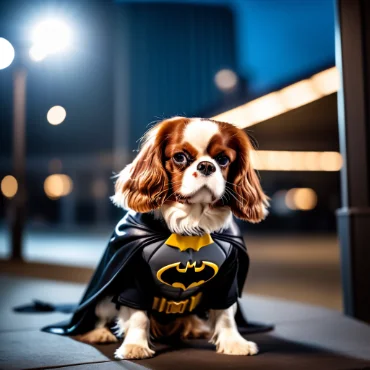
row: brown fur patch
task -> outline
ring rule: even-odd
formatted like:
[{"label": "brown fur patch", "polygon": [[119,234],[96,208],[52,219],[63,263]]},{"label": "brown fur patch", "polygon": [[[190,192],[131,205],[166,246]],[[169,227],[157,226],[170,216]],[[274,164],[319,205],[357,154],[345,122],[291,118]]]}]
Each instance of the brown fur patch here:
[{"label": "brown fur patch", "polygon": [[168,337],[172,337],[174,336],[182,339],[199,338],[209,338],[210,334],[210,329],[206,323],[195,315],[188,315],[190,316],[181,317],[177,318],[172,322],[168,324],[162,324],[157,321],[152,317],[150,319],[150,327],[151,333],[155,338]]},{"label": "brown fur patch", "polygon": [[107,328],[97,328],[93,330],[83,334],[75,336],[72,338],[81,342],[90,344],[113,343],[118,342],[118,340],[112,332]]}]

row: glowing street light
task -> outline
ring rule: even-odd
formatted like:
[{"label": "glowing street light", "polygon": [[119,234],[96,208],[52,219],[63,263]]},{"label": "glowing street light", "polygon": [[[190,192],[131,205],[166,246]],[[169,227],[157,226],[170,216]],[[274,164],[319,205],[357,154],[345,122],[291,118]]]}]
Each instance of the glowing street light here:
[{"label": "glowing street light", "polygon": [[7,68],[13,61],[15,54],[14,48],[10,42],[4,38],[0,38],[0,70],[3,69]]},{"label": "glowing street light", "polygon": [[52,106],[54,107],[50,108],[47,114],[47,118],[48,122],[52,125],[58,125],[62,123],[65,120],[66,116],[66,110],[61,106]]},{"label": "glowing street light", "polygon": [[216,86],[221,90],[225,92],[232,91],[236,86],[238,82],[238,77],[235,72],[229,69],[222,69],[216,73],[215,78],[214,78]]},{"label": "glowing street light", "polygon": [[[26,63],[22,56],[21,52],[14,69],[13,90],[13,149],[14,173],[18,188],[13,195],[9,189],[15,189],[13,178],[7,178],[2,183],[1,191],[9,195],[11,199],[14,195],[14,200],[12,200],[13,214],[11,229],[11,247],[13,259],[22,259],[22,242],[24,225],[25,205],[26,196],[25,181],[26,126],[26,100],[27,70],[25,66]],[[55,19],[48,19],[41,22],[35,26],[31,33],[32,45],[29,51],[30,58],[35,61],[40,61],[44,59],[49,55],[58,53],[68,49],[71,44],[71,31],[68,25],[61,20]],[[15,53],[12,45],[6,40],[0,37],[0,69],[6,68],[13,62]],[[54,114],[48,113],[48,119],[51,124],[59,124],[65,119],[66,113],[63,107],[52,107],[51,112],[54,108]],[[57,108],[58,117],[55,118],[55,108]],[[49,120],[49,114],[54,117]]]},{"label": "glowing street light", "polygon": [[29,54],[31,58],[35,61],[40,61],[49,55],[58,53],[66,50],[70,47],[71,43],[71,30],[67,24],[61,20],[55,19],[48,19],[40,23],[35,26],[32,33],[32,39],[33,45],[30,50]]},{"label": "glowing street light", "polygon": [[8,175],[2,179],[2,180],[0,184],[0,189],[3,195],[7,198],[13,198],[16,194],[18,190],[18,185],[17,181],[14,176]]}]

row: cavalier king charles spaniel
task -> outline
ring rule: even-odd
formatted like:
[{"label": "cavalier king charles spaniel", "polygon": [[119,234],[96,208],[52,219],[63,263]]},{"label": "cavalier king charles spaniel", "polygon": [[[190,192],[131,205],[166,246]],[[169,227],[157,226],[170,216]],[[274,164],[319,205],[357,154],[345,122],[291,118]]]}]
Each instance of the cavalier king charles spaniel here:
[{"label": "cavalier king charles spaniel", "polygon": [[[114,205],[141,213],[154,212],[156,218],[163,219],[172,233],[183,235],[199,235],[212,233],[227,228],[233,216],[255,224],[265,218],[268,201],[250,161],[251,143],[246,133],[230,124],[209,119],[175,117],[163,121],[152,128],[144,137],[140,151],[134,161],[121,171],[117,178],[113,199]],[[115,317],[118,325],[118,334],[125,334],[123,343],[117,350],[115,356],[120,359],[135,359],[152,357],[154,352],[149,345],[150,325],[154,325],[145,312],[122,306],[118,312],[111,300],[111,296],[97,304],[96,314],[100,319],[101,326],[79,339],[91,343],[117,341],[116,337],[104,327],[105,323]],[[209,329],[218,353],[237,355],[255,355],[258,351],[256,344],[245,339],[238,332],[234,317],[236,306],[223,310],[212,310],[209,314]],[[194,315],[190,315],[181,319],[181,326],[177,320],[171,332],[182,329],[182,337],[192,334],[196,336],[206,331],[205,323]]]}]

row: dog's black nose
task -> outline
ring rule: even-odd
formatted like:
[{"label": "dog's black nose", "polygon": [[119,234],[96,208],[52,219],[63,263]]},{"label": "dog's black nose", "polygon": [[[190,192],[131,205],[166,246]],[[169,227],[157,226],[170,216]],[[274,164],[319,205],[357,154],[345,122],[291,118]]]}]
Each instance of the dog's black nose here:
[{"label": "dog's black nose", "polygon": [[203,161],[198,164],[197,169],[199,172],[205,176],[209,176],[210,175],[216,171],[216,167],[210,162],[206,161]]}]

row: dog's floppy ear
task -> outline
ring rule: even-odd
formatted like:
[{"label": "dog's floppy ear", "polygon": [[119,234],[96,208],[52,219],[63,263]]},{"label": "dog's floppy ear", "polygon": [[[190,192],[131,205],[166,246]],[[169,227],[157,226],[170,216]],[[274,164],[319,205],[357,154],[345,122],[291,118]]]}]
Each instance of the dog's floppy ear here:
[{"label": "dog's floppy ear", "polygon": [[140,151],[134,161],[121,171],[115,185],[115,195],[111,198],[114,204],[126,209],[131,209],[137,212],[144,213],[159,208],[163,203],[166,198],[168,190],[168,178],[162,162],[162,146],[163,144],[157,134],[156,129],[152,129],[148,134]]},{"label": "dog's floppy ear", "polygon": [[230,172],[230,175],[228,187],[232,193],[229,197],[230,199],[229,204],[234,215],[238,218],[253,223],[257,223],[263,220],[267,214],[267,208],[269,205],[268,198],[263,191],[258,177],[252,166],[250,155],[250,151],[252,147],[249,139],[245,133],[243,133],[238,141],[239,145],[238,156],[237,160],[233,164],[233,168]]}]

